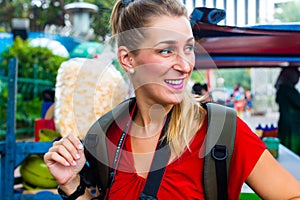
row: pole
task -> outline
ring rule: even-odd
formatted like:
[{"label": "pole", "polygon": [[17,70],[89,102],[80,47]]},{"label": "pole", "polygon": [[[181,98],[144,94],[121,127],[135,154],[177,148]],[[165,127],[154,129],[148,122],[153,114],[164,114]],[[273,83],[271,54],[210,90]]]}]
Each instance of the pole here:
[{"label": "pole", "polygon": [[14,171],[16,151],[16,139],[15,135],[16,129],[16,105],[17,83],[17,77],[18,65],[17,60],[18,59],[14,58],[9,60],[8,77],[8,95],[7,118],[7,125],[6,136],[5,155],[4,174],[6,184],[4,184],[3,193],[0,195],[6,200],[10,200],[14,199]]},{"label": "pole", "polygon": [[210,69],[207,69],[206,72],[206,80],[208,88],[208,91],[210,91],[211,87],[210,72]]}]

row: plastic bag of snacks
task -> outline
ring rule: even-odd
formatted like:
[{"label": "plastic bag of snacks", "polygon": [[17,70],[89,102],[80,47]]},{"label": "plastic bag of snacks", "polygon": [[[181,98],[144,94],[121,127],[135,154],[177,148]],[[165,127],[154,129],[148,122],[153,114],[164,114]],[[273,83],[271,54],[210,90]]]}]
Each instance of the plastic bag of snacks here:
[{"label": "plastic bag of snacks", "polygon": [[63,136],[67,135],[71,133],[83,139],[91,125],[101,116],[110,110],[115,106],[127,98],[129,94],[129,87],[119,71],[115,69],[111,62],[112,58],[93,59],[75,58],[61,64],[58,73],[56,81],[55,98],[55,105],[54,118],[56,130]]}]

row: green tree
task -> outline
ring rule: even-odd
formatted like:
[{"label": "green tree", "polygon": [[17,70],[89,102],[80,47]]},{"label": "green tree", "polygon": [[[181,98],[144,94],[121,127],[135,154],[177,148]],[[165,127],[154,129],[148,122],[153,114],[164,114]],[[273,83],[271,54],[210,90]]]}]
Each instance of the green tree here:
[{"label": "green tree", "polygon": [[194,70],[191,75],[191,80],[196,83],[205,83],[206,81],[205,82],[206,78],[206,73],[205,75],[206,71],[204,70]]},{"label": "green tree", "polygon": [[92,29],[93,27],[96,34],[100,38],[104,39],[107,34],[110,33],[109,21],[111,13],[114,3],[114,1],[110,0],[100,0],[102,1],[96,0],[90,0],[89,3],[92,3],[98,6],[98,9],[99,7],[98,13],[93,15],[93,21],[91,25]]},{"label": "green tree", "polygon": [[66,58],[55,55],[48,48],[42,47],[33,47],[28,44],[28,41],[24,41],[18,37],[17,37],[11,47],[10,47],[0,55],[2,59],[0,63],[0,71],[4,72],[2,77],[0,75],[0,140],[6,127],[6,120],[8,89],[7,85],[8,63],[10,58],[16,57],[18,60],[18,77],[17,110],[16,116],[17,124],[17,133],[20,129],[23,134],[33,134],[34,120],[41,117],[42,100],[41,96],[43,89],[50,89],[54,88],[58,69],[62,62],[66,60]]},{"label": "green tree", "polygon": [[[19,77],[26,78],[35,78],[44,80],[49,81],[55,83],[58,68],[59,68],[61,63],[67,59],[63,57],[55,55],[50,49],[43,47],[34,47],[30,46],[28,41],[24,41],[18,37],[17,37],[14,42],[12,46],[7,48],[7,50],[3,52],[0,56],[3,58],[0,64],[0,69],[3,69],[5,71],[5,75],[7,75],[8,62],[10,58],[17,57],[19,66]],[[36,70],[34,67],[36,64]]]},{"label": "green tree", "polygon": [[299,10],[300,6],[300,2],[299,0],[295,0],[295,1],[286,2],[282,3],[278,3],[277,6],[276,12],[274,14],[274,18],[279,20],[282,22],[299,22],[300,20],[300,14]]},{"label": "green tree", "polygon": [[[2,0],[0,3],[0,27],[4,27],[7,31],[11,31],[10,26],[12,18],[30,18],[30,30],[39,32],[43,31],[46,25],[55,24],[53,25],[64,26],[65,21],[64,18],[66,12],[63,7],[67,4],[74,2],[73,0],[52,0],[48,1],[44,0],[39,0],[34,1],[30,0],[18,0],[14,1]],[[109,32],[108,24],[109,20],[114,1],[108,0],[87,0],[84,2],[91,3],[97,5],[99,9],[97,13],[92,14],[93,20],[91,26],[94,30],[97,37],[94,39],[98,40],[105,37]]]},{"label": "green tree", "polygon": [[242,87],[251,89],[251,82],[250,73],[250,69],[244,68],[241,68],[237,69],[221,69],[216,72],[216,77],[219,78],[223,78],[224,80],[224,86],[227,87],[233,87],[238,84],[240,84]]}]

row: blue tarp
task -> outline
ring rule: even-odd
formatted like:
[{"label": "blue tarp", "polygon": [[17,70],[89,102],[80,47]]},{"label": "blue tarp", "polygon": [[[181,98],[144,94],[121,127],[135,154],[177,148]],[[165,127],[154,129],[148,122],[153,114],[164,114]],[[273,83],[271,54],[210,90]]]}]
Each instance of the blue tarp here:
[{"label": "blue tarp", "polygon": [[[47,38],[55,40],[59,42],[63,45],[65,46],[69,53],[79,44],[85,41],[84,39],[71,37],[67,36],[63,36],[58,34],[52,34],[40,32],[29,32],[28,35],[28,39],[39,38]],[[5,49],[13,44],[13,34],[11,33],[1,33],[0,31],[0,55],[4,50],[5,52]]]}]

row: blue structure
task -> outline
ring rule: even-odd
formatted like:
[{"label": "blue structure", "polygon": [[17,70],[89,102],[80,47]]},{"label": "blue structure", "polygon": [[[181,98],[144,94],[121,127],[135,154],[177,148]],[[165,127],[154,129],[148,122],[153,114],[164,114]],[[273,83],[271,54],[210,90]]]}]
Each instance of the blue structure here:
[{"label": "blue structure", "polygon": [[[86,41],[87,40],[85,40],[81,38],[76,38],[67,36],[63,36],[58,34],[52,34],[40,32],[29,32],[28,35],[28,39],[39,38],[46,38],[58,41],[59,42],[67,49],[69,53],[79,44]],[[11,33],[1,33],[0,31],[0,55],[4,50],[5,52],[5,49],[13,44],[13,34]]]},{"label": "blue structure", "polygon": [[300,23],[283,23],[279,24],[268,24],[262,25],[264,24],[251,26],[248,28],[261,29],[270,30],[274,30],[291,31],[300,31]]},{"label": "blue structure", "polygon": [[[51,146],[51,142],[16,142],[16,110],[17,82],[18,66],[17,59],[12,59],[9,61],[8,80],[8,93],[7,121],[6,140],[4,141],[0,141],[0,192],[1,196],[0,199],[7,200],[20,200],[22,197],[22,192],[14,191],[15,178],[14,173],[15,169],[23,162],[25,158],[32,154],[43,154],[48,151]],[[86,41],[82,38],[78,38],[63,36],[56,34],[50,34],[39,32],[30,32],[28,35],[28,39],[39,38],[46,38],[58,41],[70,52],[79,44]],[[13,45],[13,33],[0,33],[0,54],[8,48],[8,47]]]},{"label": "blue structure", "polygon": [[16,106],[17,84],[17,78],[18,68],[17,59],[10,59],[9,65],[8,76],[8,92],[9,90],[8,99],[7,120],[7,124],[6,141],[0,141],[0,179],[0,189],[1,199],[6,200],[17,200],[21,198],[22,193],[15,193],[14,188],[14,171],[22,162],[25,158],[31,154],[42,154],[48,151],[51,145],[51,142],[16,142],[16,135],[15,137],[16,129]]},{"label": "blue structure", "polygon": [[1,33],[0,31],[0,53],[2,53],[7,47],[12,45],[13,43],[13,34],[9,33]]}]

